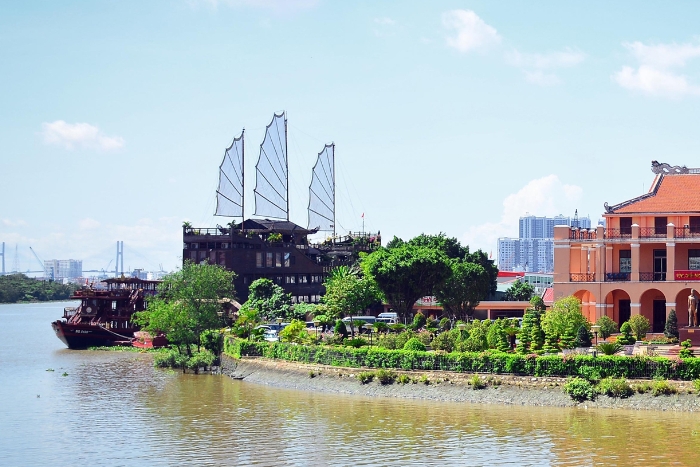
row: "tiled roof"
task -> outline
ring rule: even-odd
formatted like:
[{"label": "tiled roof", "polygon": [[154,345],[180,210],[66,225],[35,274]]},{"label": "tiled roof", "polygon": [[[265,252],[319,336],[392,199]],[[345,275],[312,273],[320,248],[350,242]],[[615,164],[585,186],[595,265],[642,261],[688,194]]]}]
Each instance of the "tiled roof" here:
[{"label": "tiled roof", "polygon": [[649,193],[645,195],[610,208],[609,212],[614,214],[639,213],[685,213],[700,212],[700,174],[674,174],[660,176],[660,180],[655,183]]},{"label": "tiled roof", "polygon": [[543,301],[544,301],[545,305],[550,306],[553,304],[554,298],[553,288],[549,286],[545,291],[542,297]]}]

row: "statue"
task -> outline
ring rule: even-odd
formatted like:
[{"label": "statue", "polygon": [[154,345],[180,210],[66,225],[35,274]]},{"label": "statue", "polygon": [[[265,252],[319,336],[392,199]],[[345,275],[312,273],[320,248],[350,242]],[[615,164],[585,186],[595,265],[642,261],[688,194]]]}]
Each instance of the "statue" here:
[{"label": "statue", "polygon": [[690,295],[688,297],[688,327],[694,327],[698,325],[697,317],[697,313],[698,299],[695,295],[695,289],[691,289]]}]

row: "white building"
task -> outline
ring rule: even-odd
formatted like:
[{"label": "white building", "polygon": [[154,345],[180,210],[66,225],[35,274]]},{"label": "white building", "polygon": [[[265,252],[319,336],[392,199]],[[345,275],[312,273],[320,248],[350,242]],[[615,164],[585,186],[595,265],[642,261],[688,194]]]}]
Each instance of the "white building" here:
[{"label": "white building", "polygon": [[82,260],[75,260],[71,259],[67,260],[44,260],[45,277],[57,281],[62,281],[65,279],[74,279],[82,277]]}]

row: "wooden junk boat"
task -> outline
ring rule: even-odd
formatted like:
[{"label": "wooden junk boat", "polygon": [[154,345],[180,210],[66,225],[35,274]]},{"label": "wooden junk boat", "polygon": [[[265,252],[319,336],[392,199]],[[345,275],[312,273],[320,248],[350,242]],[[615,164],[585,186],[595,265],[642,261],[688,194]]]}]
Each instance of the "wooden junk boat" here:
[{"label": "wooden junk boat", "polygon": [[131,345],[135,339],[134,333],[140,331],[140,327],[132,321],[132,315],[136,312],[144,310],[146,306],[146,296],[156,295],[156,287],[161,281],[122,277],[102,280],[107,287],[103,289],[87,287],[75,292],[71,299],[80,300],[79,307],[65,307],[63,318],[52,323],[52,327],[59,339],[71,349],[83,349],[93,346]]}]

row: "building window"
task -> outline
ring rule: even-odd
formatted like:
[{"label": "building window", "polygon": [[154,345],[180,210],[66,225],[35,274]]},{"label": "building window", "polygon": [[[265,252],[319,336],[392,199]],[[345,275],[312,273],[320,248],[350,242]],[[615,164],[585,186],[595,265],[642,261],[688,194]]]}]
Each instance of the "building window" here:
[{"label": "building window", "polygon": [[199,243],[191,243],[190,245],[190,249],[198,249],[199,247]]},{"label": "building window", "polygon": [[311,275],[311,283],[321,283],[322,281],[322,276],[320,275]]},{"label": "building window", "polygon": [[266,267],[270,268],[273,267],[273,262],[274,254],[271,252],[266,252]]},{"label": "building window", "polygon": [[256,266],[257,268],[261,268],[262,266],[262,253],[260,252],[256,252]]},{"label": "building window", "polygon": [[666,233],[666,228],[668,221],[667,222],[667,217],[655,217],[655,234],[658,235],[665,235]]},{"label": "building window", "polygon": [[319,303],[320,301],[320,295],[312,295],[311,298],[311,302],[314,303]]},{"label": "building window", "polygon": [[282,267],[282,253],[277,252],[276,254],[275,252],[275,267]]},{"label": "building window", "polygon": [[218,261],[219,265],[224,266],[225,266],[226,262],[226,253],[222,251],[219,251],[218,254]]},{"label": "building window", "polygon": [[700,249],[688,249],[688,270],[700,270]]},{"label": "building window", "polygon": [[191,251],[191,260],[194,262],[196,262],[197,258],[197,251]]},{"label": "building window", "polygon": [[290,276],[285,276],[285,282],[288,284],[295,284],[296,282],[296,276],[292,275],[288,275]]},{"label": "building window", "polygon": [[283,277],[281,276],[276,276],[275,278],[275,282],[279,285],[281,285],[283,282]]},{"label": "building window", "polygon": [[300,284],[304,284],[308,283],[308,276],[304,275],[299,275],[298,282]]},{"label": "building window", "polygon": [[630,217],[624,217],[620,218],[620,233],[623,235],[631,235],[632,231],[631,227],[632,225],[632,218]]},{"label": "building window", "polygon": [[221,248],[224,249],[228,249],[230,248],[230,244],[226,242],[222,243],[221,244]]},{"label": "building window", "polygon": [[619,268],[619,272],[624,273],[631,273],[631,250],[620,250]]},{"label": "building window", "polygon": [[292,304],[296,304],[298,301],[296,296],[291,296],[291,302]]},{"label": "building window", "polygon": [[689,228],[691,233],[700,233],[700,216],[691,216],[689,220]]},{"label": "building window", "polygon": [[289,253],[284,253],[284,267],[290,267],[290,260],[291,254]]}]

